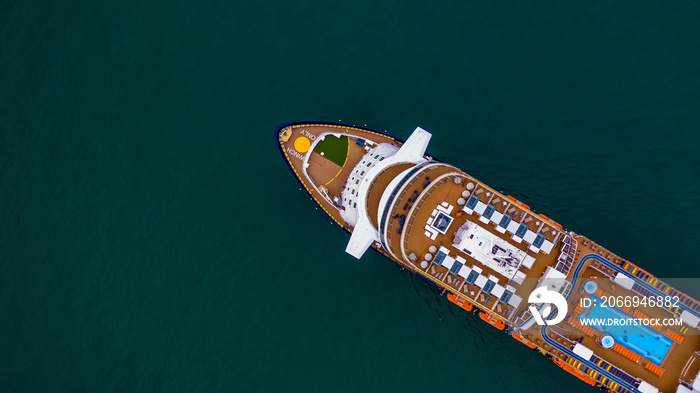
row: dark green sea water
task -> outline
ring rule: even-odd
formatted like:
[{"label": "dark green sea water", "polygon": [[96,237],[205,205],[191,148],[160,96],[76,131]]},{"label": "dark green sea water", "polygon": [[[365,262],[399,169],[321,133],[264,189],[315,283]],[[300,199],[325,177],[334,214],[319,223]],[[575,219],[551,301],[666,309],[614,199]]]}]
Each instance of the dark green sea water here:
[{"label": "dark green sea water", "polygon": [[273,130],[279,123],[296,120],[340,120],[369,126],[405,138],[418,125],[434,133],[429,153],[458,166],[662,277],[699,277],[700,169],[700,4],[696,1],[561,1],[548,4],[460,1],[437,4],[412,1],[347,2],[7,1],[0,4],[0,392],[499,392],[595,392],[539,355],[451,304],[374,252],[357,261],[343,252],[348,236],[314,208],[285,166],[274,143]]}]

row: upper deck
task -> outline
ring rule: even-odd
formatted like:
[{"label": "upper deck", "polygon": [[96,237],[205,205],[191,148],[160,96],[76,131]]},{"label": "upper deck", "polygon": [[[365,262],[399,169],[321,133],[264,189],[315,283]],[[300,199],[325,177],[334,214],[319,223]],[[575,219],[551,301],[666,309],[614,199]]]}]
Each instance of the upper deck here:
[{"label": "upper deck", "polygon": [[[409,181],[394,202],[388,215],[385,230],[387,246],[395,257],[404,261],[442,287],[469,300],[479,308],[492,311],[507,322],[516,319],[523,310],[521,303],[534,288],[548,267],[555,267],[560,259],[560,247],[567,236],[553,221],[532,212],[524,205],[500,193],[454,167],[443,164],[435,164],[416,174],[413,181]],[[469,237],[480,232],[483,242],[489,242],[486,252],[464,248],[464,241],[455,241],[458,231],[470,228]],[[452,220],[443,231],[435,223],[442,214]],[[544,244],[545,239],[551,245],[546,251],[537,248],[532,244]],[[467,205],[468,200],[478,200],[472,210]],[[490,252],[498,245],[501,255]],[[510,225],[501,226],[505,216]],[[520,228],[524,228],[524,234],[518,237]],[[542,239],[542,243],[534,243],[537,238]],[[513,263],[506,263],[509,257]]]}]

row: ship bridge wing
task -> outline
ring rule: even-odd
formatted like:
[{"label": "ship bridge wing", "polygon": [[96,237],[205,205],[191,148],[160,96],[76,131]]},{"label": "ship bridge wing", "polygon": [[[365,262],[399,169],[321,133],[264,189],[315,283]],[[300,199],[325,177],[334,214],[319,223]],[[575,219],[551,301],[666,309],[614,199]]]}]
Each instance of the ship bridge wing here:
[{"label": "ship bridge wing", "polygon": [[397,160],[409,162],[418,162],[422,160],[432,135],[428,132],[420,127],[417,127],[411,135],[402,146],[395,156]]},{"label": "ship bridge wing", "polygon": [[360,220],[354,229],[345,251],[349,254],[358,259],[360,259],[374,241],[378,241],[377,231],[368,220]]}]

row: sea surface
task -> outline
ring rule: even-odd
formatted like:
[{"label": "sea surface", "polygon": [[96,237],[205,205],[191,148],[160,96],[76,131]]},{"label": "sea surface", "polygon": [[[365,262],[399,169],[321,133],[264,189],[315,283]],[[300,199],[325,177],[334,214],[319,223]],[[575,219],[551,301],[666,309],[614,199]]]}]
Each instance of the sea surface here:
[{"label": "sea surface", "polygon": [[[253,1],[9,1],[0,4],[0,392],[596,392],[537,353],[453,306],[420,281],[374,252],[356,260],[343,252],[349,236],[329,222],[300,189],[279,154],[273,133],[277,124],[297,120],[331,120],[364,125],[405,139],[417,125],[433,133],[428,153],[457,166],[661,277],[699,277],[700,205],[700,3],[696,1],[559,1],[544,4],[515,1]],[[679,289],[698,295],[700,285],[689,284]]]}]

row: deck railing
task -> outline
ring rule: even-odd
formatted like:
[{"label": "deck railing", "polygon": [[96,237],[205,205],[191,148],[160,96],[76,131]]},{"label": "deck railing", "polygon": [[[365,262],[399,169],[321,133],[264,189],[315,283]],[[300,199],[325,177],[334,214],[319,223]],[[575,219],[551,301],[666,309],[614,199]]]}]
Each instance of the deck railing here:
[{"label": "deck railing", "polygon": [[[412,179],[403,185],[401,190],[398,195],[394,198],[395,208],[390,213],[387,219],[386,231],[388,235],[393,234],[394,226],[394,221],[393,217],[400,207],[395,202],[404,198],[409,189],[411,189],[415,183],[422,179],[424,174],[432,170],[437,166],[442,166],[446,164],[436,163],[432,165],[427,165],[415,174],[411,175]],[[404,226],[400,229],[403,234],[409,228],[408,224],[413,222],[412,217],[408,217],[409,221],[404,222]],[[387,244],[390,248],[391,236],[386,236]]]}]

